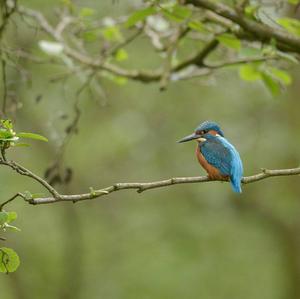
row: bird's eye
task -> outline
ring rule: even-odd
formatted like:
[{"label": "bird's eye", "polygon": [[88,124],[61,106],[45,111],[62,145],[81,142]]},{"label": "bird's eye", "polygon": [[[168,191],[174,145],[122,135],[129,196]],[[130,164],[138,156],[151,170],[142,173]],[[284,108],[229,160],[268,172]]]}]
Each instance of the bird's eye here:
[{"label": "bird's eye", "polygon": [[202,135],[208,133],[208,130],[199,130],[197,131],[196,132],[197,135]]},{"label": "bird's eye", "polygon": [[198,135],[202,135],[207,133],[209,131],[207,130],[200,130],[196,131],[197,136]]}]

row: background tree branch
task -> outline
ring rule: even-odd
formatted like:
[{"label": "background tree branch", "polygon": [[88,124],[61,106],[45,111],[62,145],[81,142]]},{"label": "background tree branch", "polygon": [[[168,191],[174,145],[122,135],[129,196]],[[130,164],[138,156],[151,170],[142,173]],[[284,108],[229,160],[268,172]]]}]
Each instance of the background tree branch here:
[{"label": "background tree branch", "polygon": [[[207,72],[207,66],[204,62],[208,56],[218,49],[219,41],[215,36],[205,43],[201,50],[194,54],[174,64],[171,59],[173,55],[178,49],[179,41],[189,34],[190,28],[183,25],[178,31],[171,35],[169,43],[165,46],[166,56],[163,66],[153,70],[143,69],[127,69],[111,62],[107,61],[108,55],[114,55],[118,49],[134,41],[136,37],[142,34],[142,29],[140,28],[132,35],[123,41],[106,51],[105,57],[93,57],[87,53],[85,49],[81,50],[77,49],[69,44],[63,35],[63,31],[56,29],[61,27],[59,24],[55,27],[50,24],[42,13],[19,5],[17,11],[22,17],[33,19],[42,30],[52,38],[63,46],[63,52],[72,59],[85,67],[91,68],[94,72],[105,71],[117,76],[145,83],[160,82],[161,91],[166,88],[168,81],[175,80],[182,80],[192,78],[194,70],[188,67],[195,66],[195,73],[197,76],[206,75],[212,71]],[[233,33],[242,38],[247,40],[267,42],[274,38],[278,43],[278,47],[287,49],[299,53],[300,49],[300,39],[295,37],[288,33],[255,21],[249,20],[239,14],[229,7],[225,5],[209,1],[188,1],[186,2],[208,10],[204,18],[212,22],[215,22],[224,27],[218,34],[228,31]],[[243,58],[237,57],[237,61],[245,63],[251,62],[253,58]],[[261,55],[263,56],[255,58],[260,61],[266,61],[270,59],[270,55]],[[233,65],[232,58],[228,61],[222,61],[222,67]],[[279,55],[273,53],[271,56],[276,59],[281,59]],[[241,29],[236,28],[231,24],[238,24]],[[219,68],[213,67],[214,71]],[[176,73],[182,72],[181,76]],[[200,73],[199,70],[206,70]]]},{"label": "background tree branch", "polygon": [[243,29],[247,32],[254,35],[258,40],[263,41],[269,41],[274,38],[278,42],[284,44],[290,48],[290,50],[295,52],[300,53],[300,39],[283,30],[277,28],[273,28],[267,25],[260,22],[249,19],[244,16],[228,6],[222,3],[209,0],[187,0],[186,3],[195,5],[197,7],[203,8],[211,11],[239,25]]}]

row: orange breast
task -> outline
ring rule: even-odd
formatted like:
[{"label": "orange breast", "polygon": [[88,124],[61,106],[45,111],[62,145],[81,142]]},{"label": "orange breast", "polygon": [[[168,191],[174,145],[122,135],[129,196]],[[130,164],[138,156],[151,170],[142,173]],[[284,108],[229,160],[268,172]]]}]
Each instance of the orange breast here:
[{"label": "orange breast", "polygon": [[197,158],[202,167],[205,169],[208,175],[211,179],[227,179],[227,176],[223,176],[218,169],[208,163],[205,158],[200,151],[198,144],[197,143],[196,154]]}]

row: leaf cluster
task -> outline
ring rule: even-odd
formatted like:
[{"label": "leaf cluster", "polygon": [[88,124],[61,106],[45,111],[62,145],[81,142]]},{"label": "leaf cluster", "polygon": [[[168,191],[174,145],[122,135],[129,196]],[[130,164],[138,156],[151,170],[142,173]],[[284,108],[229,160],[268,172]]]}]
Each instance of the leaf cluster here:
[{"label": "leaf cluster", "polygon": [[48,140],[47,138],[41,135],[35,133],[27,132],[15,132],[13,126],[12,122],[9,120],[0,120],[0,147],[3,157],[3,153],[9,148],[12,147],[29,146],[29,144],[20,142],[20,139],[24,138],[27,139],[33,139],[47,142]]},{"label": "leaf cluster", "polygon": [[[13,249],[5,247],[0,247],[0,272],[7,273],[13,272],[16,271],[19,266],[20,262],[19,256],[18,255]],[[8,230],[15,231],[20,231],[20,229],[15,226],[11,225],[11,222],[15,221],[17,217],[17,213],[16,212],[12,212],[0,211],[0,228],[4,233]]]}]

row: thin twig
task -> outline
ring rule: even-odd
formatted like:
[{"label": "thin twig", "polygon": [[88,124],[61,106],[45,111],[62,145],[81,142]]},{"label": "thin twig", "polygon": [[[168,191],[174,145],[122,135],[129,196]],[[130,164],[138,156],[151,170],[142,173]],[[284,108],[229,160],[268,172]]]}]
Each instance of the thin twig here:
[{"label": "thin twig", "polygon": [[190,29],[186,28],[178,27],[175,33],[171,36],[169,44],[166,49],[166,57],[160,81],[160,89],[161,91],[165,90],[167,86],[171,76],[172,68],[172,61],[176,53],[177,47],[181,39],[188,33]]},{"label": "thin twig", "polygon": [[53,187],[57,183],[64,183],[68,182],[71,178],[72,172],[70,168],[66,168],[66,174],[64,178],[60,175],[63,160],[67,147],[70,142],[72,138],[79,130],[78,125],[81,115],[81,111],[79,105],[80,98],[80,94],[88,87],[92,79],[94,78],[95,72],[92,72],[89,76],[85,82],[79,88],[76,93],[76,98],[74,104],[74,112],[75,114],[70,124],[66,127],[65,132],[65,136],[61,144],[58,149],[55,159],[51,164],[46,170],[44,176]]},{"label": "thin twig", "polygon": [[143,31],[143,28],[139,28],[139,29],[123,41],[109,49],[105,53],[105,57],[112,56],[116,54],[118,50],[125,47],[133,41],[138,37],[140,36]]},{"label": "thin twig", "polygon": [[4,32],[8,24],[10,18],[12,14],[16,11],[17,5],[17,0],[9,2],[10,1],[2,0],[1,6],[2,10],[2,23],[0,26],[0,39],[1,41]]},{"label": "thin twig", "polygon": [[16,199],[17,197],[21,197],[21,198],[25,199],[25,196],[21,193],[19,192],[17,193],[13,196],[4,202],[0,205],[0,211],[2,211],[4,206]]},{"label": "thin twig", "polygon": [[214,64],[209,64],[205,63],[204,66],[210,69],[218,69],[226,67],[234,66],[238,65],[243,64],[258,62],[263,62],[273,60],[277,60],[280,58],[277,56],[272,56],[255,57],[251,57],[239,58],[223,62]]},{"label": "thin twig", "polygon": [[6,68],[6,61],[3,56],[1,59],[2,70],[2,74],[3,90],[2,111],[1,109],[1,112],[3,118],[4,118],[6,114],[7,94],[7,85]]}]

